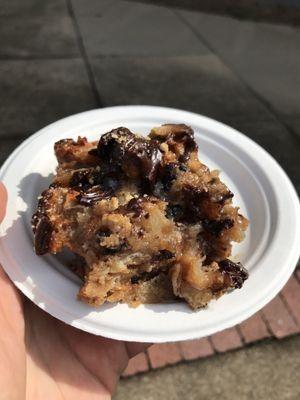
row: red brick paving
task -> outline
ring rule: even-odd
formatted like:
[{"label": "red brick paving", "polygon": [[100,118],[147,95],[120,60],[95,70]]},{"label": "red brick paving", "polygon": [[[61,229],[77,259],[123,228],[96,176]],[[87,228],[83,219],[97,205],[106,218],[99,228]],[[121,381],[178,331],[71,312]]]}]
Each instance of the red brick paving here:
[{"label": "red brick paving", "polygon": [[238,326],[213,335],[209,338],[173,343],[156,344],[147,349],[148,359],[144,353],[133,358],[124,372],[122,376],[131,376],[139,373],[177,363],[181,361],[187,361],[210,356],[218,352],[224,352],[238,348],[246,344],[255,342],[272,336],[279,339],[300,332],[300,268],[298,268],[288,282],[280,294],[259,312]]},{"label": "red brick paving", "polygon": [[285,286],[281,293],[284,301],[287,305],[290,311],[299,327],[300,327],[300,284],[298,280],[297,280],[293,275]]},{"label": "red brick paving", "polygon": [[270,336],[270,334],[264,321],[260,313],[256,313],[255,315],[250,318],[239,325],[239,328],[245,343],[249,343],[260,340],[264,339]]},{"label": "red brick paving", "polygon": [[237,329],[234,327],[235,328],[230,328],[223,331],[215,334],[210,337],[211,339],[212,344],[214,348],[217,352],[225,352],[229,350],[235,349],[242,346],[242,341],[239,333]]},{"label": "red brick paving", "polygon": [[177,343],[165,343],[161,344],[155,344],[147,350],[150,362],[151,368],[157,368],[176,363],[182,360],[179,344]]},{"label": "red brick paving", "polygon": [[186,360],[191,360],[208,356],[214,354],[214,350],[210,342],[207,338],[202,338],[204,339],[200,339],[180,342],[179,344],[183,358]]},{"label": "red brick paving", "polygon": [[124,372],[122,374],[123,377],[131,376],[141,372],[145,372],[149,370],[149,366],[147,358],[145,353],[140,353],[129,361],[128,365]]},{"label": "red brick paving", "polygon": [[297,326],[285,305],[280,296],[276,296],[267,306],[266,305],[262,311],[271,330],[273,334],[276,338],[282,338],[298,332],[299,330]]}]

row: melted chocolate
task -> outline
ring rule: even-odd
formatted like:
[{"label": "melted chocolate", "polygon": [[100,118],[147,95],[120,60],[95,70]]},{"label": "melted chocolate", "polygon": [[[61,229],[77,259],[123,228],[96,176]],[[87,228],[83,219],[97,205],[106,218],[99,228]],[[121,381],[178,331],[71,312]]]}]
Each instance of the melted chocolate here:
[{"label": "melted chocolate", "polygon": [[134,198],[130,200],[126,206],[126,210],[129,212],[133,212],[135,217],[137,218],[140,217],[143,211],[143,207],[142,205],[145,201],[149,201],[149,199],[147,196],[143,196],[145,197]]},{"label": "melted chocolate", "polygon": [[34,243],[35,251],[37,255],[42,255],[47,253],[50,249],[51,240],[53,229],[53,227],[48,217],[45,216],[41,216],[38,220],[38,221],[35,227],[35,238]]},{"label": "melted chocolate", "polygon": [[189,223],[194,223],[205,217],[206,217],[205,212],[206,207],[205,206],[209,198],[209,194],[207,191],[199,189],[189,185],[183,188],[183,194],[185,207],[184,208],[184,214],[182,220]]},{"label": "melted chocolate", "polygon": [[234,223],[234,222],[231,218],[226,218],[222,220],[213,220],[205,219],[201,220],[202,226],[205,230],[211,234],[216,237],[219,237],[224,230],[227,230],[233,227]]},{"label": "melted chocolate", "polygon": [[107,133],[100,138],[98,145],[98,155],[102,161],[111,165],[118,165],[125,173],[128,177],[139,177],[142,181],[143,187],[146,192],[151,191],[156,179],[158,169],[161,159],[161,153],[155,140],[147,140],[141,137],[137,137],[126,128],[120,127]]},{"label": "melted chocolate", "polygon": [[169,260],[175,257],[175,254],[168,250],[164,249],[162,250],[161,250],[154,256],[153,257],[153,261],[160,261]]},{"label": "melted chocolate", "polygon": [[101,187],[99,186],[94,186],[92,188],[80,193],[76,198],[78,201],[80,205],[87,206],[91,206],[95,203],[103,199],[111,197],[112,193],[113,192],[107,191],[109,192],[102,191]]},{"label": "melted chocolate", "polygon": [[178,221],[179,221],[183,218],[184,212],[183,207],[177,204],[170,204],[170,202],[167,206],[166,211],[166,217],[170,219],[172,219],[177,222]]},{"label": "melted chocolate", "polygon": [[241,263],[235,263],[229,259],[225,259],[219,262],[219,267],[222,273],[227,275],[229,281],[228,283],[235,288],[241,288],[244,282],[248,277],[249,275],[247,270],[243,267]]}]

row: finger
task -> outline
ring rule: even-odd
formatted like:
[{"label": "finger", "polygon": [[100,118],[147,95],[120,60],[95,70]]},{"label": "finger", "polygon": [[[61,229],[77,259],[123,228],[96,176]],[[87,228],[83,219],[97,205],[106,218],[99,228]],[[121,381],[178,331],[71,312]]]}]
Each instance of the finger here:
[{"label": "finger", "polygon": [[3,183],[1,181],[0,184],[0,224],[4,218],[6,212],[7,196],[7,191]]}]

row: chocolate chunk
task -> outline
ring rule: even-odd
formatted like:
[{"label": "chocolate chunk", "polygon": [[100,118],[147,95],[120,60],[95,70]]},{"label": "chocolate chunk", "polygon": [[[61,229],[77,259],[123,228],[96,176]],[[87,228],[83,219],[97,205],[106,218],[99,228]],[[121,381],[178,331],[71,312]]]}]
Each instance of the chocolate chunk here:
[{"label": "chocolate chunk", "polygon": [[172,183],[176,178],[177,172],[176,170],[178,165],[176,164],[178,163],[171,163],[167,164],[159,170],[159,178],[162,183],[163,187],[165,191],[169,191],[172,185]]},{"label": "chocolate chunk", "polygon": [[135,198],[131,199],[127,204],[126,206],[126,210],[129,212],[133,212],[135,217],[137,218],[140,217],[143,211],[143,206],[142,206],[145,201],[149,201],[149,197],[147,196],[142,196],[144,197]]},{"label": "chocolate chunk", "polygon": [[179,163],[179,170],[185,172],[189,169],[188,168],[185,164],[181,163],[180,165]]},{"label": "chocolate chunk", "polygon": [[166,217],[170,219],[174,219],[176,221],[180,221],[182,218],[184,214],[184,210],[183,210],[182,206],[181,206],[177,204],[170,204],[170,202],[167,206],[166,211]]},{"label": "chocolate chunk", "polygon": [[198,221],[204,217],[206,217],[205,213],[208,200],[209,200],[209,194],[207,191],[194,187],[190,185],[186,185],[182,190],[185,203],[184,216],[184,222],[190,223],[194,223]]},{"label": "chocolate chunk", "polygon": [[235,196],[234,195],[229,189],[226,193],[220,195],[218,201],[219,204],[224,205],[226,201],[226,200],[230,199]]},{"label": "chocolate chunk", "polygon": [[234,223],[234,222],[231,218],[227,218],[220,220],[216,220],[202,219],[201,222],[202,226],[205,230],[211,234],[216,237],[219,237],[221,233],[225,230],[227,230],[233,227]]},{"label": "chocolate chunk", "polygon": [[138,284],[138,283],[140,279],[141,278],[137,275],[135,275],[131,277],[131,284]]},{"label": "chocolate chunk", "polygon": [[70,187],[75,187],[79,190],[87,191],[95,186],[100,186],[103,192],[109,192],[114,193],[120,186],[120,180],[114,172],[113,170],[111,174],[106,174],[102,171],[98,171],[91,169],[83,169],[74,172],[69,183]]},{"label": "chocolate chunk", "polygon": [[96,231],[95,235],[98,240],[99,238],[99,240],[103,238],[103,237],[107,237],[111,235],[112,233],[110,229],[104,227]]},{"label": "chocolate chunk", "polygon": [[126,208],[129,212],[133,212],[135,217],[139,217],[141,215],[142,211],[142,205],[141,207],[142,202],[143,202],[141,198],[134,198],[130,200],[127,205]]},{"label": "chocolate chunk", "polygon": [[194,139],[193,135],[185,133],[180,137],[181,138],[176,137],[176,141],[178,142],[178,139],[184,146],[184,154],[179,157],[179,161],[181,162],[185,162],[189,159],[190,155],[191,152],[196,150],[199,148],[198,147]]},{"label": "chocolate chunk", "polygon": [[248,278],[249,274],[247,270],[243,267],[241,263],[235,263],[229,259],[225,259],[219,262],[219,267],[222,274],[226,274],[226,275],[229,280],[229,285],[234,287],[235,288],[241,288],[245,280]]},{"label": "chocolate chunk", "polygon": [[116,163],[121,166],[124,158],[126,147],[126,143],[129,143],[130,141],[134,141],[135,137],[133,133],[128,129],[123,127],[119,127],[103,135],[100,139],[98,143],[97,149],[100,159],[108,163]]},{"label": "chocolate chunk", "polygon": [[153,257],[153,261],[160,261],[167,260],[171,259],[175,257],[174,253],[171,252],[171,251],[164,249],[162,250],[161,250],[154,256]]},{"label": "chocolate chunk", "polygon": [[137,137],[126,128],[120,127],[107,133],[100,138],[98,145],[98,154],[101,160],[112,165],[118,165],[124,171],[126,175],[132,178],[137,178],[141,179],[143,186],[144,192],[150,192],[155,182],[159,165],[161,160],[161,153],[157,145],[156,141],[147,140],[141,137]]},{"label": "chocolate chunk", "polygon": [[43,216],[41,217],[40,217],[36,225],[35,230],[35,238],[34,243],[35,251],[37,255],[41,255],[45,254],[49,251],[51,242],[51,240],[53,229],[52,225],[48,217],[44,216]]},{"label": "chocolate chunk", "polygon": [[89,180],[90,180],[91,176],[91,170],[89,169],[83,169],[85,170],[80,170],[76,171],[73,173],[69,183],[69,186],[72,187],[83,188],[90,187],[92,186]]}]

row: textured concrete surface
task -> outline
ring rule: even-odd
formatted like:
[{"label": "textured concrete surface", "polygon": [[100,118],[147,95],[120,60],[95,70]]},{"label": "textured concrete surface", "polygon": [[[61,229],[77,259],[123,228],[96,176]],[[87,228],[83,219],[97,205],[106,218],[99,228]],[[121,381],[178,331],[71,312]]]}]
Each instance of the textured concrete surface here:
[{"label": "textured concrete surface", "polygon": [[270,104],[279,114],[288,115],[299,115],[300,109],[299,95],[300,91],[300,52],[295,49],[300,49],[300,28],[270,24],[240,21],[233,18],[186,12],[179,12],[185,21],[201,39],[229,65],[235,73],[243,79],[251,89],[257,93],[262,99]]},{"label": "textured concrete surface", "polygon": [[[92,58],[91,62],[97,86],[105,105],[130,104],[146,104],[168,106],[185,109],[206,115],[228,123],[232,120],[246,119],[251,120],[271,120],[272,116],[262,103],[258,101],[240,82],[231,71],[219,58],[212,54],[198,56],[148,57],[110,57]],[[116,91],[111,88],[118,88]]]},{"label": "textured concrete surface", "polygon": [[267,399],[274,400],[296,400],[300,398],[300,359],[299,355],[300,349],[300,336],[295,336],[281,341],[271,340],[246,348],[204,359],[171,367],[130,378],[122,380],[115,395],[113,400],[155,400],[159,399],[176,400],[186,399],[193,400],[207,399],[212,400],[263,400]]},{"label": "textured concrete surface", "polygon": [[92,7],[82,2],[74,1],[74,8],[86,50],[89,55],[117,55],[121,56],[138,55],[150,56],[151,55],[161,55],[165,56],[176,55],[201,54],[207,51],[206,46],[202,45],[198,38],[180,18],[170,9],[163,7],[159,7],[148,4],[132,3],[125,1],[101,2],[96,4]]},{"label": "textured concrete surface", "polygon": [[94,98],[89,83],[87,73],[84,67],[84,62],[80,59],[66,60],[55,60],[0,60],[0,92],[2,95],[2,100],[0,103],[0,137],[25,137],[48,124],[56,120],[69,115],[95,107]]}]

